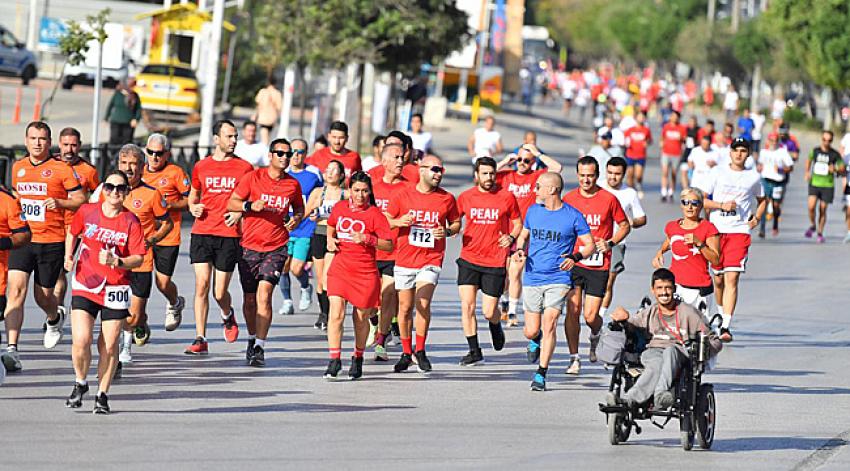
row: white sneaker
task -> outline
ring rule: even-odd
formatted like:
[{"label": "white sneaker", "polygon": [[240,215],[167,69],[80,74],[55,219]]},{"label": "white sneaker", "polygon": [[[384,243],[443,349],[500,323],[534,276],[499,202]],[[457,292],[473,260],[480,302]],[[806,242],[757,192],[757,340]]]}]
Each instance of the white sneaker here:
[{"label": "white sneaker", "polygon": [[47,324],[47,329],[44,334],[43,344],[46,349],[51,349],[55,348],[64,336],[63,329],[66,317],[65,308],[61,306],[56,310],[59,316],[59,320],[56,325]]},{"label": "white sneaker", "polygon": [[294,308],[292,300],[289,300],[285,299],[281,308],[279,309],[278,314],[283,315],[293,315],[294,313]]},{"label": "white sneaker", "polygon": [[570,364],[566,371],[566,374],[573,375],[578,375],[580,372],[581,367],[579,358],[574,358],[576,359],[572,359]]},{"label": "white sneaker", "polygon": [[20,359],[19,353],[16,349],[9,348],[0,356],[0,360],[2,363],[4,372],[16,372],[22,370],[22,365]]},{"label": "white sneaker", "polygon": [[392,329],[391,331],[387,333],[386,340],[385,344],[389,346],[396,346],[400,345],[400,341],[393,336]]},{"label": "white sneaker", "polygon": [[119,362],[121,363],[128,364],[132,362],[131,346],[133,342],[133,338],[132,334],[124,330],[122,334],[121,348],[119,354]]},{"label": "white sneaker", "polygon": [[589,339],[590,344],[589,355],[589,359],[591,363],[596,363],[598,359],[597,356],[597,348],[601,337],[601,333],[595,334],[597,335],[590,334]]},{"label": "white sneaker", "polygon": [[366,344],[367,348],[371,348],[375,346],[375,339],[378,327],[378,326],[374,325],[373,326],[370,321],[369,327],[370,327],[369,333],[367,337]]},{"label": "white sneaker", "polygon": [[307,284],[309,285],[305,288],[301,288],[301,294],[299,302],[299,307],[298,305],[300,311],[305,311],[311,307],[313,294],[313,289],[312,285]]},{"label": "white sneaker", "polygon": [[182,321],[182,311],[185,306],[185,298],[181,296],[177,296],[177,303],[173,306],[167,306],[166,310],[165,327],[166,331],[174,331],[179,327]]}]

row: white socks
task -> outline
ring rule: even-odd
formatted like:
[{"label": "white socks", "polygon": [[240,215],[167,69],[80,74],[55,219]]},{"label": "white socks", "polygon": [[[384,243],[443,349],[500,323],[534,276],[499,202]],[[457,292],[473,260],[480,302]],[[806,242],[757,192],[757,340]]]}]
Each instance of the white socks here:
[{"label": "white socks", "polygon": [[255,341],[255,346],[259,347],[264,348],[266,341],[267,340],[257,338]]},{"label": "white socks", "polygon": [[508,309],[508,314],[514,314],[515,316],[517,309],[517,305],[519,301],[519,300],[514,298],[510,298],[509,300]]}]

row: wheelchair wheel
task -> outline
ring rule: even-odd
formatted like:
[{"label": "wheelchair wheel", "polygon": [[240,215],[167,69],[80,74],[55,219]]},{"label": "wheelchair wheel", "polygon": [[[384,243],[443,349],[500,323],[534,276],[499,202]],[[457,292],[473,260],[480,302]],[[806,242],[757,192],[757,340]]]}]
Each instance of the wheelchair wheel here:
[{"label": "wheelchair wheel", "polygon": [[607,424],[609,443],[612,445],[617,445],[628,440],[630,433],[630,426],[626,421],[624,414],[620,413],[616,413],[609,415]]},{"label": "wheelchair wheel", "polygon": [[715,395],[713,389],[713,385],[707,384],[702,384],[700,389],[695,410],[696,420],[696,437],[699,444],[702,449],[710,449],[713,443],[716,422],[716,408]]}]

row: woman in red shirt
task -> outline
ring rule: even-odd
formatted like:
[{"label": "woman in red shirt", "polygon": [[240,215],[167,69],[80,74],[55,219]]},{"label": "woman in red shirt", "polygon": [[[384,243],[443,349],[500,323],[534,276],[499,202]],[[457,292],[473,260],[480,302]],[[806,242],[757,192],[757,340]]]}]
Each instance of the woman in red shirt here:
[{"label": "woman in red shirt", "polygon": [[663,254],[669,250],[672,256],[670,267],[676,278],[676,293],[687,303],[707,314],[715,312],[712,281],[709,271],[709,262],[715,264],[719,262],[720,254],[720,242],[718,230],[711,222],[700,217],[705,194],[699,188],[691,188],[680,192],[683,218],[668,222],[664,230],[666,238],[653,260],[653,266],[661,269],[664,265]]},{"label": "woman in red shirt", "polygon": [[129,179],[125,173],[117,170],[109,174],[102,185],[104,197],[102,203],[84,204],[75,214],[66,236],[64,268],[70,273],[74,271],[72,282],[72,361],[76,376],[74,388],[66,403],[67,408],[80,408],[84,394],[89,390],[86,378],[90,365],[94,323],[99,313],[101,317],[100,338],[98,342],[98,371],[99,385],[93,412],[97,414],[108,414],[110,410],[107,396],[118,361],[118,341],[125,319],[129,317],[131,270],[142,265],[146,250],[143,229],[138,217],[124,207],[123,203],[130,190]]},{"label": "woman in red shirt", "polygon": [[350,200],[335,205],[327,221],[327,251],[332,254],[328,263],[326,288],[330,303],[329,319],[327,328],[330,359],[324,378],[335,378],[341,369],[341,345],[346,303],[354,305],[355,348],[348,376],[353,380],[362,377],[363,356],[369,331],[369,319],[380,305],[381,276],[377,268],[376,250],[391,251],[393,246],[393,235],[386,217],[375,204],[370,177],[364,172],[357,171],[350,177]]}]

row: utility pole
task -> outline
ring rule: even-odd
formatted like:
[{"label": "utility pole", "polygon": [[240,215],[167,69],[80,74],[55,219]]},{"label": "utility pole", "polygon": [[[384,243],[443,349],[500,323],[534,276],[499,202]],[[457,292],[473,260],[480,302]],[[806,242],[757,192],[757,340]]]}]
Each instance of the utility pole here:
[{"label": "utility pole", "polygon": [[202,148],[210,145],[215,103],[215,94],[217,85],[218,65],[220,58],[220,51],[224,10],[224,0],[214,0],[213,16],[211,36],[206,63],[206,69],[204,72],[204,82],[202,98],[201,121],[199,144]]},{"label": "utility pole", "polygon": [[714,23],[715,18],[716,14],[716,0],[709,0],[708,3],[707,18],[709,25],[713,25]]},{"label": "utility pole", "polygon": [[34,50],[36,45],[37,36],[36,31],[37,33],[37,6],[38,0],[30,0],[30,6],[28,14],[28,25],[26,47],[30,50]]},{"label": "utility pole", "polygon": [[98,47],[97,64],[94,82],[94,94],[92,120],[92,132],[91,143],[93,164],[97,164],[98,160],[107,156],[100,156],[99,148],[100,103],[102,88],[102,70],[103,48],[103,42],[98,40]]},{"label": "utility pole", "polygon": [[741,7],[740,0],[733,0],[732,4],[731,21],[731,29],[732,33],[736,33],[739,28]]}]

